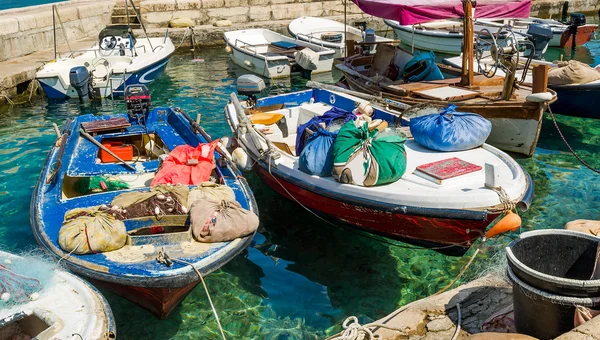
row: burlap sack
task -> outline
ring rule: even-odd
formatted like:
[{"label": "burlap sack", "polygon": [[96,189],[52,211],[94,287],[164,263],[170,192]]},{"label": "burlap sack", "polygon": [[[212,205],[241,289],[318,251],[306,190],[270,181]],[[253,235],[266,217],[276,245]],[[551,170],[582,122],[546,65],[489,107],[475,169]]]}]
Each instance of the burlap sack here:
[{"label": "burlap sack", "polygon": [[225,201],[227,200],[216,201],[202,198],[195,201],[192,205],[190,212],[191,229],[193,237],[198,241],[207,243],[232,241],[234,239],[249,235],[255,232],[258,227],[259,222],[258,217],[253,212],[243,209],[237,201]]},{"label": "burlap sack", "polygon": [[219,201],[223,200],[236,201],[235,194],[231,188],[225,185],[221,185],[211,182],[203,182],[197,187],[190,190],[187,201],[187,207],[189,212],[192,205],[195,201],[199,199],[204,198],[215,201]]},{"label": "burlap sack", "polygon": [[566,223],[565,229],[570,230],[582,232],[597,236],[600,236],[600,221],[591,220],[587,220],[579,219],[581,220],[576,220]]},{"label": "burlap sack", "polygon": [[580,84],[585,84],[593,81],[600,80],[600,72],[586,64],[575,60],[570,60],[567,62],[559,62],[557,68],[551,69],[548,73],[548,84],[555,85]]},{"label": "burlap sack", "polygon": [[98,210],[98,207],[83,209],[75,209],[68,211],[65,215],[65,220],[59,232],[58,240],[61,248],[69,253],[82,254],[105,252],[116,250],[121,248],[127,244],[128,236],[124,223],[110,214]]}]

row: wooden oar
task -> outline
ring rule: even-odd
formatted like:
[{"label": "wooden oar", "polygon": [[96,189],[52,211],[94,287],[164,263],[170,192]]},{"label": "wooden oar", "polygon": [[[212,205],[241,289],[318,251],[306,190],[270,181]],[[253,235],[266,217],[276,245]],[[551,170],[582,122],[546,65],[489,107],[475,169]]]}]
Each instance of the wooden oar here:
[{"label": "wooden oar", "polygon": [[78,130],[82,136],[83,136],[95,145],[97,146],[108,153],[128,168],[135,172],[136,170],[134,167],[129,164],[128,164],[109,149],[107,148],[99,142],[93,137],[87,133],[82,129]]},{"label": "wooden oar", "polygon": [[62,166],[62,159],[68,138],[71,132],[70,128],[71,122],[72,124],[72,119],[68,119],[65,125],[65,129],[64,133],[60,137],[60,146],[54,168],[46,180],[46,184],[53,183],[59,171]]}]

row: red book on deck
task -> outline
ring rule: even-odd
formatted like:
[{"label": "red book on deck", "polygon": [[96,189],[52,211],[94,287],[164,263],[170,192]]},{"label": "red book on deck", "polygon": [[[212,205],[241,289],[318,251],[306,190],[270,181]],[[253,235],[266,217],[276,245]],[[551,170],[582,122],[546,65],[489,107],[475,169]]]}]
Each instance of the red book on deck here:
[{"label": "red book on deck", "polygon": [[[416,168],[415,174],[440,184],[444,180],[467,174],[473,172],[481,170],[481,166],[461,160],[461,159],[455,157],[421,165]],[[421,174],[427,175],[425,176],[421,176]]]}]

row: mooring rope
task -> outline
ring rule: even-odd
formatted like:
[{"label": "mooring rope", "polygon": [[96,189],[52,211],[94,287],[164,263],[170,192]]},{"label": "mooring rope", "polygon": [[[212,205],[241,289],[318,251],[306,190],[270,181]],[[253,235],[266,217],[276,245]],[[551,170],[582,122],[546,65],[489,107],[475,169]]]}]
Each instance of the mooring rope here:
[{"label": "mooring rope", "polygon": [[374,334],[374,330],[371,328],[383,328],[399,332],[404,335],[408,335],[404,330],[399,328],[377,323],[372,323],[361,325],[358,321],[357,317],[351,316],[344,320],[342,326],[345,330],[338,336],[327,339],[336,340],[372,340],[381,338],[378,334]]},{"label": "mooring rope", "polygon": [[460,302],[456,304],[457,314],[457,323],[455,331],[451,339],[452,340],[456,340],[459,333],[461,329],[462,318],[460,306]]},{"label": "mooring rope", "polygon": [[169,267],[171,266],[173,262],[179,262],[191,266],[194,270],[200,279],[204,288],[206,294],[211,307],[218,326],[223,340],[226,340],[225,334],[219,319],[218,314],[212,300],[206,284],[202,275],[196,267],[191,263],[184,260],[170,258],[166,253],[163,247],[159,252],[156,258],[156,261]]},{"label": "mooring rope", "polygon": [[554,125],[563,141],[573,155],[575,157],[586,167],[592,171],[598,174],[600,174],[600,170],[599,170],[595,168],[590,165],[579,156],[570,145],[565,138],[560,129],[558,125],[554,115],[549,105],[548,107],[548,111],[553,121]]}]

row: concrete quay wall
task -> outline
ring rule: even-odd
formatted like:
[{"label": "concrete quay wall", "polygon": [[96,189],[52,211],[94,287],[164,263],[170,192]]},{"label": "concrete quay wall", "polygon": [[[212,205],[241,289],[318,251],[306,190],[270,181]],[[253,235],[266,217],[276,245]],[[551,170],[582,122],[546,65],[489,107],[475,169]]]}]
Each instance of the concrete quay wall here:
[{"label": "concrete quay wall", "polygon": [[[0,11],[0,61],[8,60],[33,53],[42,50],[52,48],[54,44],[54,39],[52,11],[52,5],[40,5],[22,8]],[[56,4],[58,13],[65,29],[63,33],[57,17],[56,22],[56,38],[58,44],[65,44],[65,38],[72,42],[86,38],[97,36],[101,29],[110,23],[115,0],[72,0]]]}]

